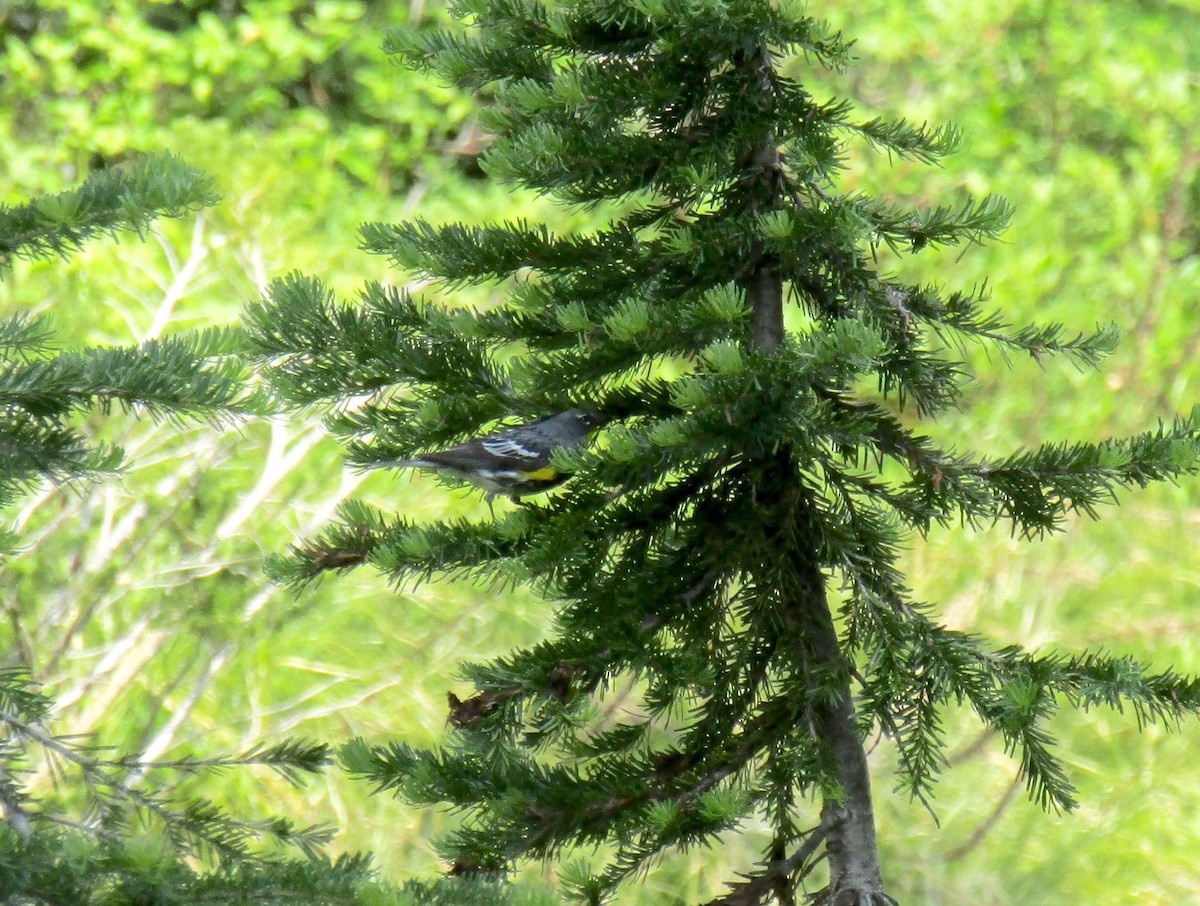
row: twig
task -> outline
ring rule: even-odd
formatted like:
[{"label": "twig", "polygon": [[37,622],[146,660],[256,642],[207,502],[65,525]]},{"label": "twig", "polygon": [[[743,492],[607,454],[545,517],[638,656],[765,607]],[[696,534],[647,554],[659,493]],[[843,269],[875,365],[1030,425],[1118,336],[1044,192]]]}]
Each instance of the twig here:
[{"label": "twig", "polygon": [[761,903],[776,890],[781,882],[790,887],[794,882],[793,875],[805,868],[825,839],[832,827],[827,818],[823,817],[821,823],[807,834],[802,845],[788,858],[769,862],[762,873],[732,887],[727,894],[708,902],[703,906],[754,906]]},{"label": "twig", "polygon": [[[905,753],[901,745],[902,734],[892,715],[885,709],[875,712],[881,723],[881,732],[891,737],[896,744],[896,750],[899,757],[904,764],[910,776],[915,778],[918,774]],[[936,827],[940,827],[940,821],[930,801],[914,784],[912,794],[922,805],[932,818]],[[864,690],[870,687],[866,678],[860,673],[855,665],[851,663],[850,668],[851,674],[859,683]]]}]

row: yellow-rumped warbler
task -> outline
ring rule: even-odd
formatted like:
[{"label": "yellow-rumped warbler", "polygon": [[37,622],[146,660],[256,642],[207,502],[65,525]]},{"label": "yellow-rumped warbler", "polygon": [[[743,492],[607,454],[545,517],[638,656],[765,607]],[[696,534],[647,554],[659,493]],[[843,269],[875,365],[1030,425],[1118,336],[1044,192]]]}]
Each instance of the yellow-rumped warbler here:
[{"label": "yellow-rumped warbler", "polygon": [[369,467],[417,468],[442,471],[483,488],[488,494],[489,506],[494,495],[505,494],[517,501],[522,496],[547,490],[565,481],[570,476],[559,471],[551,463],[551,454],[558,449],[573,450],[584,443],[592,431],[606,420],[591,409],[572,409],[516,428],[474,439],[445,450],[428,453],[412,459],[372,462]]}]

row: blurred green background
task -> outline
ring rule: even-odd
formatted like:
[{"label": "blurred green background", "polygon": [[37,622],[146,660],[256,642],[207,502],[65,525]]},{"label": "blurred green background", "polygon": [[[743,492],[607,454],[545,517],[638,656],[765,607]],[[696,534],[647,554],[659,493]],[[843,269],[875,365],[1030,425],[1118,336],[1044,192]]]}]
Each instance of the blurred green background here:
[{"label": "blurred green background", "polygon": [[[543,220],[558,231],[594,227],[587,217],[487,181],[479,166],[475,100],[397,66],[380,51],[384,29],[446,26],[439,0],[388,2],[0,0],[0,203],[75,184],[92,169],[152,150],[172,150],[216,177],[225,202],[191,220],[163,222],[145,241],[97,242],[72,261],[23,264],[0,287],[2,310],[51,311],[67,344],[129,342],[202,325],[233,322],[269,279],[295,268],[324,278],[348,298],[365,279],[407,280],[358,250],[357,225],[366,220]],[[487,514],[481,496],[420,477],[352,474],[313,418],[250,422],[233,431],[96,419],[95,433],[126,445],[133,463],[122,479],[88,487],[47,487],[12,513],[29,545],[3,568],[0,651],[28,664],[61,706],[57,732],[97,730],[97,742],[163,757],[240,749],[285,735],[436,743],[444,734],[446,689],[464,693],[455,664],[540,639],[549,610],[532,597],[447,582],[397,590],[364,573],[329,581],[297,597],[264,581],[263,558],[316,529],[351,494],[420,519]],[[784,65],[816,95],[849,94],[864,112],[962,126],[965,149],[939,170],[891,160],[850,144],[843,188],[928,206],[992,192],[1009,198],[1018,213],[1003,243],[879,260],[880,269],[965,290],[985,282],[1011,321],[1060,320],[1080,330],[1116,321],[1125,341],[1100,373],[971,353],[977,379],[962,411],[927,429],[958,447],[997,455],[1046,440],[1097,439],[1145,430],[1198,402],[1200,323],[1200,4],[1192,0],[957,0],[911,2],[813,0],[809,9],[855,36],[858,64],[844,75],[819,71],[800,58]],[[1200,903],[1200,727],[1139,732],[1132,715],[1066,712],[1055,726],[1083,804],[1074,815],[1045,815],[1026,799],[1009,757],[963,713],[948,716],[951,762],[935,801],[940,828],[922,806],[893,796],[888,745],[873,749],[881,842],[893,891],[903,904]],[[1126,495],[1102,522],[1074,521],[1066,533],[1038,543],[1011,538],[1006,531],[940,530],[911,546],[910,583],[954,627],[981,631],[1001,644],[1125,653],[1184,672],[1200,672],[1200,554],[1193,542],[1200,519],[1200,487],[1186,486]],[[336,822],[338,849],[374,851],[389,877],[431,876],[442,870],[430,841],[453,817],[404,807],[332,772],[297,792],[269,774],[226,773],[204,790],[244,814],[284,811],[302,822]],[[756,827],[725,847],[679,857],[627,892],[627,903],[684,904],[704,900],[755,856]]]}]

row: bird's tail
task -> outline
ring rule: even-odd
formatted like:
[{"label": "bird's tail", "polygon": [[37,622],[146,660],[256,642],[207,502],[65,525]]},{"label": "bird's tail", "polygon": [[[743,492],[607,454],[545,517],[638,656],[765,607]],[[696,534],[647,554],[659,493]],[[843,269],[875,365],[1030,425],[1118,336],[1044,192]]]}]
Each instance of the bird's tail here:
[{"label": "bird's tail", "polygon": [[362,464],[361,468],[365,470],[383,468],[438,468],[437,464],[424,459],[407,459],[403,460],[384,460],[367,462]]}]

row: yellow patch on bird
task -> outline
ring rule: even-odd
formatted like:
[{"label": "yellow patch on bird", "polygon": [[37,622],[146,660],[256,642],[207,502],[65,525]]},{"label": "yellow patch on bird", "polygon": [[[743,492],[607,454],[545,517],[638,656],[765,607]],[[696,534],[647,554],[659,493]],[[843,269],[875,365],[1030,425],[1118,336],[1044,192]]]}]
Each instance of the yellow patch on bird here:
[{"label": "yellow patch on bird", "polygon": [[553,466],[548,466],[537,470],[524,472],[523,471],[522,476],[525,480],[537,481],[554,480],[558,475],[557,471]]}]

